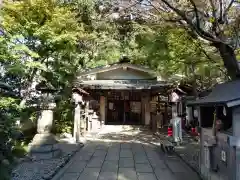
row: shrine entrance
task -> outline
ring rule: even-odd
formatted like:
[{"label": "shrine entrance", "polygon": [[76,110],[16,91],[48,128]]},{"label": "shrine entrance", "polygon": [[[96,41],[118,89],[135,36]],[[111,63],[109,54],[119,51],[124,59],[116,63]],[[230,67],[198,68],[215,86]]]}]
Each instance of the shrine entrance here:
[{"label": "shrine entrance", "polygon": [[107,101],[107,105],[106,109],[107,115],[106,124],[116,124],[133,125],[137,125],[142,124],[141,121],[141,92],[131,91],[123,91],[113,90],[115,91],[110,91],[108,92]]}]

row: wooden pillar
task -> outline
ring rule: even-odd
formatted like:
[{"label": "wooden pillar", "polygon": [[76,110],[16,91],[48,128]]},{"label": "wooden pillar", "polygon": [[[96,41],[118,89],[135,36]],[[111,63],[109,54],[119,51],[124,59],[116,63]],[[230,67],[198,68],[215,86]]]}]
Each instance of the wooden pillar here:
[{"label": "wooden pillar", "polygon": [[105,97],[104,96],[100,96],[100,116],[101,126],[104,122],[105,125]]},{"label": "wooden pillar", "polygon": [[89,116],[89,101],[86,101],[85,112],[85,120],[84,124],[85,122],[84,127],[84,135],[86,131],[88,126]]},{"label": "wooden pillar", "polygon": [[144,92],[141,98],[141,122],[144,126],[145,124],[145,95]]},{"label": "wooden pillar", "polygon": [[145,125],[150,125],[150,97],[148,93],[145,98]]}]

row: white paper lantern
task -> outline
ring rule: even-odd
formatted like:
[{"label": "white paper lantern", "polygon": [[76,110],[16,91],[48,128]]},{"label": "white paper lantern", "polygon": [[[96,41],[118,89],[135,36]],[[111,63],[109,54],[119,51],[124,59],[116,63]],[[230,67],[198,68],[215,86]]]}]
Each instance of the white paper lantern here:
[{"label": "white paper lantern", "polygon": [[226,116],[227,114],[226,109],[227,108],[223,107],[223,115]]}]

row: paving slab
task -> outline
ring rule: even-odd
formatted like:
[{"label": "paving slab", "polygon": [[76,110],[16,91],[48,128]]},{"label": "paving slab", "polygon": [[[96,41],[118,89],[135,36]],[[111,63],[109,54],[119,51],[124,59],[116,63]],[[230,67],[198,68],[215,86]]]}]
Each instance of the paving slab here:
[{"label": "paving slab", "polygon": [[121,149],[131,149],[131,143],[122,143],[121,145]]},{"label": "paving slab", "polygon": [[[167,169],[155,169],[155,171],[154,171],[156,176],[158,180],[177,180],[173,173]],[[187,180],[189,179],[189,177],[186,179],[184,180]],[[196,179],[192,179],[190,180],[194,180]]]},{"label": "paving slab", "polygon": [[166,169],[167,167],[167,166],[164,160],[163,160],[159,158],[154,158],[156,159],[151,158],[148,158],[149,161],[151,165],[154,169],[157,168]]},{"label": "paving slab", "polygon": [[80,175],[80,173],[65,173],[61,179],[59,180],[78,180],[78,179]]},{"label": "paving slab", "polygon": [[102,143],[104,144],[97,145],[96,148],[98,150],[107,150],[109,145],[108,143]]},{"label": "paving slab", "polygon": [[190,178],[191,176],[191,179],[197,180],[201,180],[200,179],[196,173],[188,172],[190,173],[175,173],[174,176],[175,174],[175,179],[178,180],[186,180]]},{"label": "paving slab", "polygon": [[136,171],[139,173],[149,173],[153,172],[153,170],[150,164],[135,164]]},{"label": "paving slab", "polygon": [[67,173],[72,172],[77,173],[81,173],[86,166],[87,162],[88,161],[83,161],[75,160],[66,171]]},{"label": "paving slab", "polygon": [[118,175],[118,180],[138,180],[136,170],[133,168],[119,168]]},{"label": "paving slab", "polygon": [[120,157],[119,158],[119,153],[115,153],[117,154],[107,154],[106,158],[104,159],[109,160],[115,161],[113,160],[118,161]]},{"label": "paving slab", "polygon": [[102,167],[101,171],[104,172],[116,172],[117,174],[118,168],[118,161],[109,161],[105,160],[102,166]]},{"label": "paving slab", "polygon": [[111,148],[108,148],[108,153],[119,153],[120,152],[120,148],[113,147],[109,147]]},{"label": "paving slab", "polygon": [[135,155],[134,158],[135,163],[147,163],[148,165],[149,161],[146,155],[144,154],[140,155],[142,154],[137,154],[139,155]]},{"label": "paving slab", "polygon": [[99,180],[117,180],[117,173],[115,172],[100,172],[98,179]]},{"label": "paving slab", "polygon": [[133,158],[120,158],[119,161],[119,167],[124,168],[133,168],[134,166],[134,162]]},{"label": "paving slab", "polygon": [[100,158],[98,157],[94,157],[87,163],[87,167],[89,167],[100,168],[102,165],[104,161],[104,160],[101,156]]},{"label": "paving slab", "polygon": [[93,156],[95,157],[99,157],[100,156],[101,157],[106,156],[107,152],[106,150],[101,150],[97,149],[94,153]]},{"label": "paving slab", "polygon": [[92,158],[92,154],[81,154],[83,155],[79,154],[76,159],[76,160],[83,161],[88,161]]},{"label": "paving slab", "polygon": [[138,180],[157,180],[157,179],[154,173],[138,173]]},{"label": "paving slab", "polygon": [[84,170],[79,177],[79,179],[77,180],[97,180],[99,175],[100,171],[101,168],[85,168]]},{"label": "paving slab", "polygon": [[175,160],[169,160],[166,162],[168,166],[171,170],[172,172],[177,173],[185,173],[189,172],[190,169],[184,164],[183,163],[179,163],[179,161]]},{"label": "paving slab", "polygon": [[120,153],[120,157],[133,157],[133,154],[131,150],[127,149],[128,150],[125,149],[123,150],[121,150]]}]

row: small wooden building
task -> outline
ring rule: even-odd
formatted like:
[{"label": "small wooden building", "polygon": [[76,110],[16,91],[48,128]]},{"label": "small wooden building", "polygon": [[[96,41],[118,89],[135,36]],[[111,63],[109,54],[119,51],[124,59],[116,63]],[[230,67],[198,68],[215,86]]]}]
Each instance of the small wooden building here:
[{"label": "small wooden building", "polygon": [[201,136],[200,140],[201,144],[200,169],[201,175],[206,179],[210,180],[214,179],[223,180],[239,180],[240,178],[240,111],[240,80],[236,80],[222,84],[216,86],[209,95],[196,101],[189,104],[190,105],[199,106],[198,114],[201,130]]},{"label": "small wooden building", "polygon": [[74,84],[75,88],[81,88],[89,92],[90,96],[94,99],[99,103],[99,109],[96,115],[99,115],[100,119],[103,124],[133,124],[150,125],[151,119],[151,112],[156,112],[157,100],[156,98],[152,98],[157,94],[166,92],[169,84],[148,67],[144,67],[140,65],[135,65],[125,62],[121,63],[117,63],[88,70],[84,72],[79,73],[78,77]]}]

